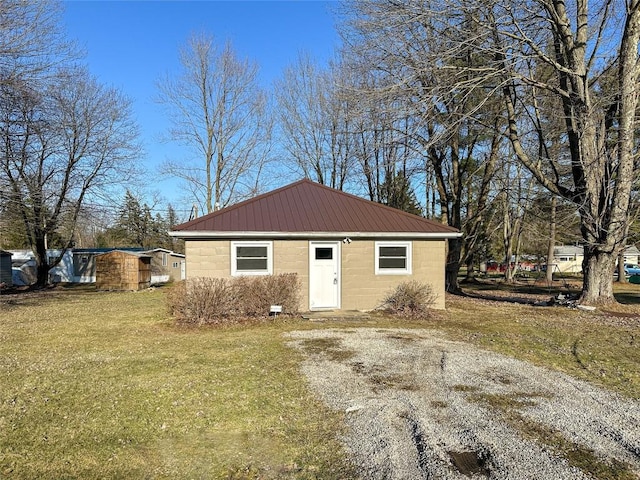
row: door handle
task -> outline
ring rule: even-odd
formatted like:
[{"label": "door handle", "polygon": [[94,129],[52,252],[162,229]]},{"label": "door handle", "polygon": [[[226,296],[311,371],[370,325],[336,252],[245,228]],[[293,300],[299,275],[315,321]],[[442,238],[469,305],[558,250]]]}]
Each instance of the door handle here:
[{"label": "door handle", "polygon": [[337,277],[334,277],[334,282],[333,280],[334,285],[337,285],[338,281]]}]

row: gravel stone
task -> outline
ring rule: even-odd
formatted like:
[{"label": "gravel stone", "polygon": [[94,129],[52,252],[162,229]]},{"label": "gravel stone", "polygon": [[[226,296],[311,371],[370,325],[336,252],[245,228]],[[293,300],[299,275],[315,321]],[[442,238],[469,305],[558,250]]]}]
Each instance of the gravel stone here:
[{"label": "gravel stone", "polygon": [[[457,479],[480,478],[519,480],[532,479],[587,479],[591,477],[567,461],[560,452],[535,435],[523,433],[514,425],[541,426],[543,432],[557,432],[570,444],[589,450],[604,464],[613,460],[626,464],[640,479],[640,403],[574,378],[460,342],[446,340],[438,332],[423,330],[362,328],[349,330],[331,329],[293,332],[289,333],[290,345],[306,354],[301,368],[313,390],[330,408],[344,412],[347,429],[343,442],[363,479]],[[505,399],[506,406],[497,406],[486,399]],[[317,345],[330,345],[331,352],[323,351]],[[508,415],[524,422],[507,422]]]}]

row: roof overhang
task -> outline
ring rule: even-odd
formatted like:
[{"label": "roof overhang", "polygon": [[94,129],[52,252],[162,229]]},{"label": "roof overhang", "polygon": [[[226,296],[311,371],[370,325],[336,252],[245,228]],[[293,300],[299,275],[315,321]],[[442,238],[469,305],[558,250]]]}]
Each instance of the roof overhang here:
[{"label": "roof overhang", "polygon": [[297,239],[318,238],[409,238],[434,239],[453,239],[462,237],[462,233],[458,232],[258,232],[248,231],[232,232],[210,231],[170,231],[169,236],[186,239],[220,239],[243,238]]}]

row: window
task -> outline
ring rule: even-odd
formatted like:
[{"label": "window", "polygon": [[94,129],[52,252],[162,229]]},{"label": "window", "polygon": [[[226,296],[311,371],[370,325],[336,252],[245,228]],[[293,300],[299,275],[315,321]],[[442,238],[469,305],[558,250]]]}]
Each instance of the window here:
[{"label": "window", "polygon": [[375,272],[377,275],[392,274],[411,274],[412,270],[411,257],[411,242],[376,242],[375,259]]},{"label": "window", "polygon": [[177,269],[179,266],[179,262],[173,262],[172,267],[172,268]]},{"label": "window", "polygon": [[318,260],[332,260],[333,258],[333,248],[329,248],[317,247],[315,249],[315,259]]},{"label": "window", "polygon": [[272,254],[272,242],[231,242],[231,273],[233,276],[246,275],[268,275],[272,273],[272,265],[273,261]]},{"label": "window", "polygon": [[168,257],[167,253],[162,252],[162,266],[165,267],[168,265]]}]

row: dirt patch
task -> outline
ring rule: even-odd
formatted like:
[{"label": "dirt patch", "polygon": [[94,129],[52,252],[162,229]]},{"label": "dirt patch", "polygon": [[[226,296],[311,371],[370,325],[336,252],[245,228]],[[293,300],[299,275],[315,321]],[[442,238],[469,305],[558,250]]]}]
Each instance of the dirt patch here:
[{"label": "dirt patch", "polygon": [[[477,478],[506,479],[631,479],[640,476],[640,404],[573,378],[497,354],[481,350],[467,343],[447,341],[435,332],[423,330],[379,329],[363,328],[346,332],[336,329],[320,330],[290,333],[291,344],[305,353],[303,371],[318,396],[332,408],[344,411],[348,432],[343,441],[362,477],[368,479],[456,479]],[[325,342],[351,354],[343,359],[307,348],[309,340]]]}]

